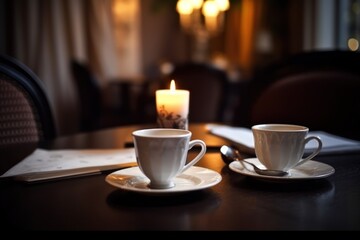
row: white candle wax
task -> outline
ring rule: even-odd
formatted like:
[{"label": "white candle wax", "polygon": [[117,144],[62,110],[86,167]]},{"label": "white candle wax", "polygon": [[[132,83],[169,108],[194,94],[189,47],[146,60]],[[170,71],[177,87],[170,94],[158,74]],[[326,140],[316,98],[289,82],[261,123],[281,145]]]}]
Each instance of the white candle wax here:
[{"label": "white candle wax", "polygon": [[172,80],[172,86],[169,90],[165,89],[159,90],[156,91],[156,104],[158,116],[158,121],[162,121],[159,124],[163,127],[176,127],[183,128],[179,125],[185,124],[187,128],[187,120],[189,112],[189,102],[190,94],[188,90],[175,90],[175,84]]}]

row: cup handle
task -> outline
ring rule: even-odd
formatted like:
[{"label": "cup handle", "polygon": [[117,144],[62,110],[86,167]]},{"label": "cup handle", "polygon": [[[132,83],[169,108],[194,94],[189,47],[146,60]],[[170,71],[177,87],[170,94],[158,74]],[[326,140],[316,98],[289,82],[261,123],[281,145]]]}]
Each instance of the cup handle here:
[{"label": "cup handle", "polygon": [[295,167],[300,165],[311,159],[317,155],[320,151],[322,149],[322,145],[323,145],[321,140],[320,137],[316,136],[310,136],[306,138],[305,139],[304,145],[306,145],[309,141],[314,140],[318,142],[318,146],[316,150],[315,148],[315,151],[307,157],[298,162],[295,166]]},{"label": "cup handle", "polygon": [[187,170],[189,168],[194,165],[205,155],[206,151],[206,145],[202,140],[198,140],[197,138],[197,140],[193,140],[189,142],[189,151],[193,146],[198,145],[202,146],[201,147],[201,149],[197,156],[192,160],[186,164],[183,168],[181,172],[183,172]]}]

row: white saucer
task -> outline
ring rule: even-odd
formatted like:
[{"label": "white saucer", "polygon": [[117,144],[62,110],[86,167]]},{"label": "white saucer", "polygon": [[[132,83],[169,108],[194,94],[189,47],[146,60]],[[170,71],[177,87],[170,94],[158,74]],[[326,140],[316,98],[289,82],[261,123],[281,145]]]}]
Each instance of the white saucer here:
[{"label": "white saucer", "polygon": [[146,178],[138,167],[133,167],[119,170],[108,175],[105,179],[110,185],[126,190],[136,192],[149,194],[153,195],[160,194],[169,194],[186,192],[204,189],[214,186],[222,180],[222,178],[220,174],[212,170],[205,168],[193,166],[178,176],[174,178],[175,187],[167,189],[152,189],[147,186],[150,181],[147,177]]},{"label": "white saucer", "polygon": [[[329,176],[335,173],[335,169],[331,166],[327,164],[311,160],[310,160],[290,170],[289,169],[289,174],[285,176],[274,176],[260,175],[256,173],[251,165],[244,162],[234,161],[229,164],[230,169],[234,171],[243,175],[264,179],[273,180],[285,181],[298,180],[304,180],[324,178]],[[253,163],[260,168],[266,169],[260,162],[257,158],[250,158],[246,161]]]}]

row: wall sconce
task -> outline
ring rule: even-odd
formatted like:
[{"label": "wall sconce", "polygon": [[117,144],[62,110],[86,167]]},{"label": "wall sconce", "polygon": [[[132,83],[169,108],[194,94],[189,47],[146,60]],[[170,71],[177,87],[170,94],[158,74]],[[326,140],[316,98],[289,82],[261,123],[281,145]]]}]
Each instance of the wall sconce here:
[{"label": "wall sconce", "polygon": [[180,20],[182,28],[189,34],[196,34],[200,31],[204,31],[213,36],[219,33],[223,29],[224,21],[224,16],[225,12],[229,9],[230,5],[229,0],[178,0],[177,4],[176,9],[180,16]]},{"label": "wall sconce", "polygon": [[230,7],[229,0],[178,0],[176,7],[177,12],[179,13],[181,26],[183,30],[194,38],[194,43],[192,55],[194,61],[206,61],[208,57],[208,45],[210,37],[213,37],[219,34],[223,30],[224,26],[224,18],[225,13]]}]

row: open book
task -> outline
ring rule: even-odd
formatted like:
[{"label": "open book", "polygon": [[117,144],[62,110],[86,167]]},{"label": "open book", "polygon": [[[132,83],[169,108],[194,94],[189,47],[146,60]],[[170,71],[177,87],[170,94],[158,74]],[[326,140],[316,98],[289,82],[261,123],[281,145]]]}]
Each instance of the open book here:
[{"label": "open book", "polygon": [[[254,144],[254,140],[252,130],[248,128],[227,126],[225,125],[210,125],[206,126],[210,133],[223,138],[229,141],[236,147],[241,151],[248,154],[255,155]],[[309,131],[308,136],[313,135],[319,136],[323,142],[323,146],[319,154],[319,155],[334,154],[338,154],[350,152],[360,152],[360,141],[353,140],[330,134],[326,132],[320,131]],[[311,141],[305,145],[305,154],[309,154],[317,147],[317,143],[315,141]]]},{"label": "open book", "polygon": [[98,174],[103,171],[128,167],[137,165],[134,148],[129,148],[125,149],[94,149],[72,150],[53,150],[37,149],[31,154],[6,172],[0,176],[0,178],[8,177],[12,177],[16,180],[30,182],[72,177],[93,174]]}]

